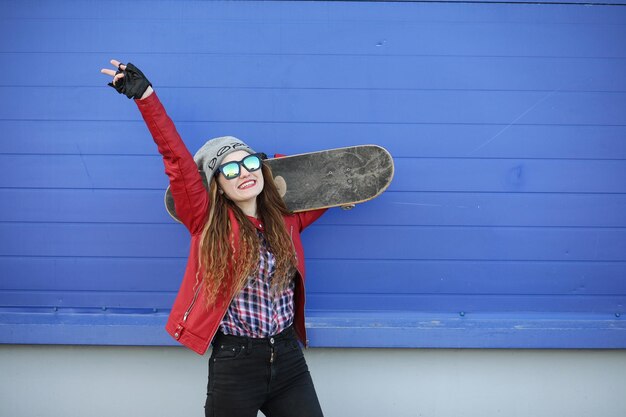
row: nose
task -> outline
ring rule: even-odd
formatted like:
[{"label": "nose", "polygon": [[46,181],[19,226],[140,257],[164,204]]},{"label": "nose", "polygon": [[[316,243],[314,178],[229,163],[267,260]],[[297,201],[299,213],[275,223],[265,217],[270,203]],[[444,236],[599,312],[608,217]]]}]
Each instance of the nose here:
[{"label": "nose", "polygon": [[247,178],[249,175],[250,177],[250,171],[247,170],[243,164],[242,164],[240,168],[240,177],[243,178]]}]

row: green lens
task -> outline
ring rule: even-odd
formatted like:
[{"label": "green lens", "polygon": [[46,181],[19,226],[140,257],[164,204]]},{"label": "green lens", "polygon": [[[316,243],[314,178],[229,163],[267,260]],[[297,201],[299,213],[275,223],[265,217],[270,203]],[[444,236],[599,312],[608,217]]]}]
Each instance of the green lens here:
[{"label": "green lens", "polygon": [[239,176],[239,164],[236,162],[230,162],[226,164],[224,164],[221,168],[221,170],[226,179],[231,179],[235,178]]},{"label": "green lens", "polygon": [[252,172],[258,170],[261,166],[261,162],[260,158],[256,155],[250,155],[242,160],[242,163],[245,168],[250,172]]}]

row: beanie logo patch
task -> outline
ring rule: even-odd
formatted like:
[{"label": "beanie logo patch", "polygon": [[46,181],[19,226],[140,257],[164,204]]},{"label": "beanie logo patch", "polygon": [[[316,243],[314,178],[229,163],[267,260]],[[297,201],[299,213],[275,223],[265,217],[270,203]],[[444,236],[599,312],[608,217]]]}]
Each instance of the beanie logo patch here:
[{"label": "beanie logo patch", "polygon": [[226,153],[227,151],[231,149],[231,147],[230,145],[226,145],[219,149],[217,153],[217,157],[219,157]]}]

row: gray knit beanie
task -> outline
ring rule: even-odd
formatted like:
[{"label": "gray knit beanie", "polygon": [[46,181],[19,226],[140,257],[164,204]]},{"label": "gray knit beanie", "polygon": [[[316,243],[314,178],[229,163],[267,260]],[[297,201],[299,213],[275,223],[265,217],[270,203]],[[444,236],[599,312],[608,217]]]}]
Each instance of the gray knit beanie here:
[{"label": "gray knit beanie", "polygon": [[199,169],[203,171],[209,181],[215,173],[225,157],[229,154],[236,151],[242,150],[252,154],[257,153],[242,141],[235,137],[229,136],[225,136],[212,139],[208,141],[198,150],[194,156],[194,159]]}]

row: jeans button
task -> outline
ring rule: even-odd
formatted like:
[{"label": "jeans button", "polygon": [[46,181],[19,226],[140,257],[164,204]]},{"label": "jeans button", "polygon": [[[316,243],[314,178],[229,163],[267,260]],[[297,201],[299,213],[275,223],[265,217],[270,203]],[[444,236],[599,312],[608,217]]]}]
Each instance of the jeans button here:
[{"label": "jeans button", "polygon": [[273,346],[274,342],[274,338],[270,338],[270,344],[272,344]]}]

